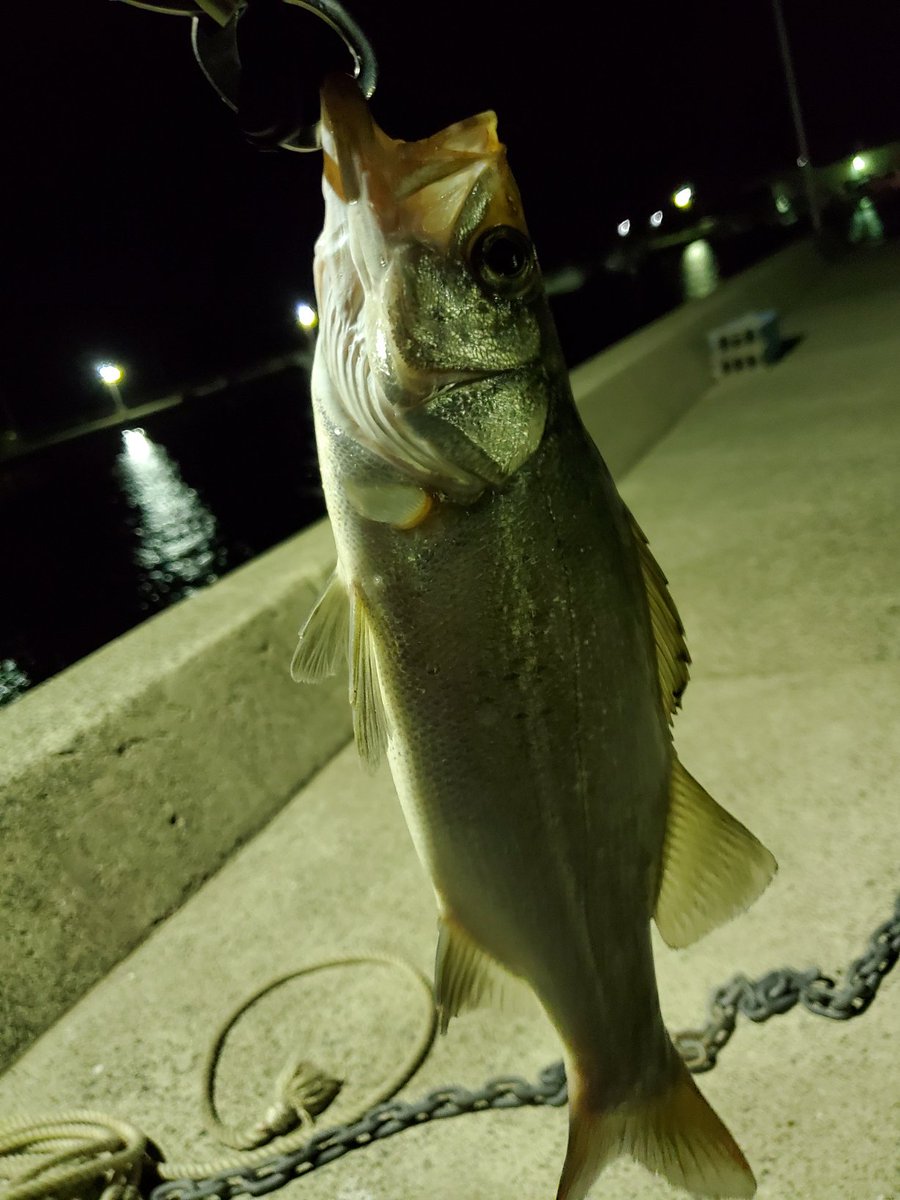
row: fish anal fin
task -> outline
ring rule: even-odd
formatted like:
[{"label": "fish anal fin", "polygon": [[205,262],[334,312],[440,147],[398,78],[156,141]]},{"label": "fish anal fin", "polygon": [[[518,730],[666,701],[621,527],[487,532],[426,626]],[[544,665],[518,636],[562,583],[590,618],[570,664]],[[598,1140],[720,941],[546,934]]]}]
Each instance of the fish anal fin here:
[{"label": "fish anal fin", "polygon": [[752,904],[770,882],[777,870],[776,859],[761,842],[712,798],[675,758],[671,778],[669,811],[664,844],[661,878],[654,916],[661,936],[670,947],[679,948],[689,945]]},{"label": "fish anal fin", "polygon": [[661,697],[665,713],[671,723],[674,714],[680,706],[682,697],[689,680],[690,655],[685,641],[683,624],[667,586],[667,580],[649,548],[648,539],[630,512],[628,514],[637,548],[648,605],[656,654]]},{"label": "fish anal fin", "polygon": [[360,757],[367,766],[374,769],[380,762],[388,741],[388,727],[378,666],[374,634],[362,595],[357,588],[352,588],[350,602],[350,702],[352,707],[354,736]]},{"label": "fish anal fin", "polygon": [[606,1109],[593,1109],[576,1073],[570,1083],[570,1117],[568,1149],[556,1200],[583,1200],[603,1168],[620,1154],[628,1154],[652,1172],[695,1196],[749,1198],[757,1191],[753,1173],[733,1137],[700,1092],[683,1063],[674,1061],[675,1079],[658,1095]]},{"label": "fish anal fin", "polygon": [[451,916],[444,914],[439,920],[439,933],[436,954],[434,988],[441,1032],[446,1034],[450,1019],[465,1011],[490,1003],[508,1012],[525,1012],[533,1004],[532,995],[523,981],[512,974],[478,945]]},{"label": "fish anal fin", "polygon": [[298,682],[314,683],[334,674],[340,658],[346,655],[347,650],[350,606],[346,589],[335,571],[300,632],[298,644],[291,663],[291,677]]}]

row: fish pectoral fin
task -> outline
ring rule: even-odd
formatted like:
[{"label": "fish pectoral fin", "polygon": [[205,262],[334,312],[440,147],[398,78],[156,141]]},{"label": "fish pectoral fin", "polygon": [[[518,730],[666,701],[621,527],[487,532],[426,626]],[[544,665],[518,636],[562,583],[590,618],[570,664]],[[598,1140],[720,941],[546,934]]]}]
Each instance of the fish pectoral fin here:
[{"label": "fish pectoral fin", "polygon": [[348,591],[336,570],[303,627],[291,666],[292,679],[299,682],[317,682],[335,673],[339,657],[346,654],[350,668],[350,702],[353,714],[353,728],[359,755],[372,769],[378,765],[387,742],[387,724],[373,635],[363,599],[356,588]]},{"label": "fish pectoral fin", "polygon": [[685,641],[683,624],[667,586],[667,580],[649,548],[648,540],[632,514],[628,513],[637,548],[647,598],[656,653],[660,691],[664,710],[670,723],[678,708],[689,680],[690,655]]},{"label": "fish pectoral fin", "polygon": [[378,665],[374,634],[362,595],[357,588],[352,588],[350,599],[350,699],[353,716],[353,729],[359,755],[367,766],[374,769],[380,762],[388,740],[388,726]]},{"label": "fish pectoral fin", "polygon": [[750,831],[718,804],[684,768],[678,760],[674,759],[670,790],[670,805],[663,849],[661,881],[654,915],[661,936],[672,948],[683,948],[745,909],[762,893],[777,871],[777,864],[773,855]]},{"label": "fish pectoral fin", "polygon": [[439,919],[439,932],[436,955],[434,988],[441,1032],[446,1034],[451,1017],[489,1003],[509,1012],[534,1011],[533,997],[524,981],[515,976],[475,943],[450,915],[442,915]]},{"label": "fish pectoral fin", "polygon": [[335,571],[300,632],[298,644],[291,663],[291,676],[297,682],[314,683],[334,674],[341,656],[346,655],[348,638],[350,606],[346,589]]},{"label": "fish pectoral fin", "polygon": [[357,512],[367,519],[403,530],[414,529],[427,517],[433,505],[433,498],[429,493],[412,484],[360,484],[347,479],[344,484],[344,490],[350,502]]}]

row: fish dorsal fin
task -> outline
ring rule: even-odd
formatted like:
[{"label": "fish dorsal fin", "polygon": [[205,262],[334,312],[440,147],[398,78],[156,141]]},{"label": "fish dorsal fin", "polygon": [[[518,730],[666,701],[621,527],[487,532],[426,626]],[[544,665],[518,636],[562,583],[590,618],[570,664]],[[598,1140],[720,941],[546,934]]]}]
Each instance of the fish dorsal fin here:
[{"label": "fish dorsal fin", "polygon": [[297,682],[313,683],[335,674],[340,656],[346,656],[349,632],[349,603],[346,589],[335,571],[300,632],[299,640],[291,665],[291,676]]},{"label": "fish dorsal fin", "polygon": [[681,702],[682,695],[688,683],[690,658],[684,636],[684,628],[667,586],[667,580],[649,548],[648,540],[631,513],[628,513],[638,550],[648,603],[657,659],[660,688],[663,706],[670,723]]},{"label": "fish dorsal fin", "polygon": [[372,629],[364,601],[358,589],[352,587],[350,598],[350,701],[353,713],[353,728],[358,751],[365,764],[374,769],[380,762],[387,743],[387,720],[378,668],[376,648]]},{"label": "fish dorsal fin", "polygon": [[446,1033],[451,1017],[489,1003],[497,1006],[508,1012],[524,1012],[533,1004],[531,994],[522,980],[513,975],[475,943],[452,917],[445,915],[440,917],[435,969],[435,999],[442,1033]]},{"label": "fish dorsal fin", "polygon": [[689,945],[752,904],[772,879],[777,869],[776,860],[766,847],[735,818],[724,809],[691,777],[678,760],[674,758],[670,792],[670,804],[663,850],[661,881],[654,915],[660,934],[670,947],[679,948]]}]

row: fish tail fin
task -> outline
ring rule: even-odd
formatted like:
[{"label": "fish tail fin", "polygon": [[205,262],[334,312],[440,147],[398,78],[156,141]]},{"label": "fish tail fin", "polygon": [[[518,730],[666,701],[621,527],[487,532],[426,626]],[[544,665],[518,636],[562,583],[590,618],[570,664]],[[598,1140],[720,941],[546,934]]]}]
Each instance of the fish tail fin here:
[{"label": "fish tail fin", "polygon": [[577,1080],[570,1094],[570,1123],[567,1153],[556,1200],[583,1200],[604,1166],[622,1154],[629,1154],[649,1170],[695,1196],[751,1198],[756,1192],[754,1175],[736,1142],[695,1084],[680,1058],[675,1065],[676,1074],[667,1087],[656,1096],[602,1110],[591,1107],[588,1092]]}]

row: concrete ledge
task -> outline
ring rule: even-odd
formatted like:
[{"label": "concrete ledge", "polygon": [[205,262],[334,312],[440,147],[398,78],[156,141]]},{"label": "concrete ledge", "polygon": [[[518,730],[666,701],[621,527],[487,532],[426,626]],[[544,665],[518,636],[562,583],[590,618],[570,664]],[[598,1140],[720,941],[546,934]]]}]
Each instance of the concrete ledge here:
[{"label": "concrete ledge", "polygon": [[712,383],[705,333],[753,308],[773,308],[789,310],[825,272],[824,261],[811,240],[792,245],[724,283],[710,297],[685,304],[572,370],[573,391],[589,432],[600,447],[613,475],[620,478],[661,439]]},{"label": "concrete ledge", "polygon": [[2,716],[0,736],[0,1070],[223,864],[235,847],[255,833],[351,736],[344,680],[314,689],[295,686],[288,672],[297,628],[320,590],[335,555],[329,526],[322,522],[207,589],[150,620],[26,695]]},{"label": "concrete ledge", "polygon": [[[222,865],[235,848],[261,828],[351,736],[344,681],[313,689],[293,686],[287,672],[296,632],[334,561],[328,522],[322,522],[208,589],[157,616],[28,694],[2,715],[0,738],[0,1071]],[[811,244],[793,246],[731,281],[705,301],[686,305],[573,371],[575,394],[590,430],[617,476],[629,469],[707,389],[710,375],[704,340],[705,330],[753,305],[788,306],[811,285],[822,265]]]}]

